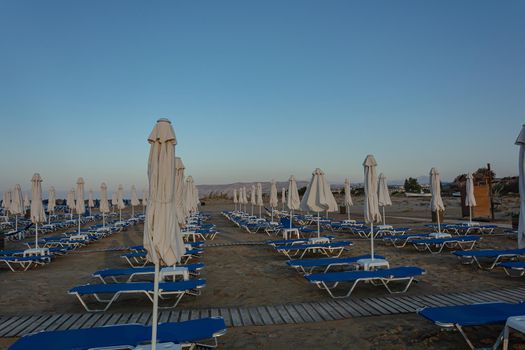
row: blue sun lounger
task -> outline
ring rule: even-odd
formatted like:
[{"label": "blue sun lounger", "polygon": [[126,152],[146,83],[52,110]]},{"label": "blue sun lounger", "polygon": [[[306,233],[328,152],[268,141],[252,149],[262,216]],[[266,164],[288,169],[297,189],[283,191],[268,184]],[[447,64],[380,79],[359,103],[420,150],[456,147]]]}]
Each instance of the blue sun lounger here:
[{"label": "blue sun lounger", "polygon": [[[521,256],[525,255],[525,249],[513,249],[501,250],[488,249],[484,250],[458,251],[452,253],[459,258],[462,264],[476,264],[479,268],[491,270],[492,269],[504,260],[517,260]],[[489,263],[482,265],[480,260],[489,260]]]},{"label": "blue sun lounger", "polygon": [[9,255],[7,256],[0,256],[0,262],[5,263],[10,270],[14,272],[19,271],[27,271],[29,268],[44,265],[50,262],[52,257],[51,255],[37,256],[27,256],[25,257],[21,256]]},{"label": "blue sun lounger", "polygon": [[[487,303],[457,306],[437,307],[429,307],[418,310],[418,314],[431,321],[439,327],[458,330],[465,340],[470,348],[474,350],[476,348],[463,329],[465,327],[470,327],[492,325],[504,325],[508,317],[525,315],[525,303],[511,304],[513,303],[492,302],[494,303]],[[493,346],[484,349],[497,349],[502,338],[502,332]]]},{"label": "blue sun lounger", "polygon": [[[144,267],[148,262],[146,259],[147,255],[147,251],[134,251],[136,252],[127,253],[120,256],[123,258],[129,263],[131,267]],[[202,254],[204,250],[196,248],[195,249],[187,250],[184,256],[181,257],[181,262],[184,264],[188,262],[192,258],[197,257]]]},{"label": "blue sun lounger", "polygon": [[276,248],[277,251],[283,254],[290,259],[294,257],[298,257],[298,259],[302,259],[306,254],[311,253],[317,253],[325,255],[329,257],[339,257],[346,248],[350,247],[353,243],[349,241],[337,241],[339,242],[334,242],[314,244],[297,244],[278,246]]},{"label": "blue sun lounger", "polygon": [[506,274],[510,277],[520,277],[524,275],[525,275],[525,261],[512,261],[508,262],[504,262],[498,264],[500,265],[497,266],[503,267]]},{"label": "blue sun lounger", "polygon": [[[76,296],[84,307],[89,312],[102,311],[106,311],[119,296],[125,294],[144,294],[153,302],[154,285],[153,282],[129,282],[125,283],[91,284],[78,286],[71,289],[68,293]],[[204,279],[192,279],[192,280],[172,282],[159,282],[159,296],[162,298],[175,295],[175,303],[166,308],[172,308],[176,306],[182,297],[186,294],[198,295],[199,289],[204,287],[206,282]],[[103,309],[93,309],[87,305],[87,300],[91,295],[97,303],[105,305]],[[111,295],[110,299],[102,299],[99,295]]]},{"label": "blue sun lounger", "polygon": [[[132,349],[138,346],[151,342],[151,327],[138,324],[125,324],[83,329],[40,332],[24,336],[12,345],[9,350],[45,349],[62,350],[84,350],[96,348],[113,349]],[[206,347],[217,347],[217,337],[226,334],[226,326],[222,317],[212,317],[173,323],[162,323],[158,325],[157,335],[158,343],[172,343],[184,346],[199,345]],[[198,343],[207,340],[212,340],[213,344],[202,344]]]},{"label": "blue sun lounger", "polygon": [[[369,255],[360,255],[362,256],[348,257],[330,258],[308,259],[298,259],[286,261],[288,265],[295,268],[300,272],[305,274],[309,274],[313,273],[317,269],[321,269],[323,273],[327,273],[331,268],[336,266],[343,267],[348,267],[355,266],[358,260],[363,259],[368,259],[372,257]],[[376,255],[375,258],[381,259],[385,259],[384,257]]]},{"label": "blue sun lounger", "polygon": [[[270,240],[265,242],[266,244],[274,247],[279,246],[283,246],[295,244],[305,244],[309,242],[311,240],[308,238],[300,238],[298,239],[290,239]],[[331,241],[334,237],[332,236],[322,236],[320,237]]]},{"label": "blue sun lounger", "polygon": [[436,254],[441,253],[444,248],[466,250],[471,250],[474,246],[481,238],[480,236],[452,236],[454,237],[441,238],[437,238],[419,239],[410,241],[415,248],[419,251],[423,251],[428,250],[432,254]]},{"label": "blue sun lounger", "polygon": [[413,234],[391,235],[386,235],[382,237],[382,238],[385,243],[389,243],[393,245],[393,246],[397,248],[401,248],[407,245],[410,241],[418,239],[422,239],[430,237],[428,233],[421,233],[417,234]]},{"label": "blue sun lounger", "polygon": [[[303,276],[310,282],[316,284],[319,288],[327,291],[332,298],[344,298],[349,297],[359,282],[369,282],[374,285],[382,285],[387,289],[389,293],[403,293],[407,291],[415,277],[425,274],[425,270],[418,267],[410,266],[405,266],[387,269],[369,270],[366,271],[362,270],[339,272],[335,272],[311,274]],[[334,289],[344,283],[350,283],[351,285],[347,292],[340,295],[334,294]],[[405,285],[400,289],[393,290],[389,285],[392,282],[405,282]]]},{"label": "blue sun lounger", "polygon": [[[100,279],[103,284],[109,282],[105,279],[109,279],[112,281],[109,283],[131,282],[135,277],[140,276],[146,276],[154,274],[154,266],[146,266],[148,267],[143,267],[120,269],[106,269],[97,271],[91,275],[92,277]],[[185,268],[193,275],[198,275],[199,271],[204,268],[204,263],[196,263],[195,264],[179,265],[175,266],[178,268]],[[126,281],[119,281],[117,278],[120,277],[126,277]],[[168,269],[173,267],[167,267]],[[161,271],[165,268],[161,268]]]}]

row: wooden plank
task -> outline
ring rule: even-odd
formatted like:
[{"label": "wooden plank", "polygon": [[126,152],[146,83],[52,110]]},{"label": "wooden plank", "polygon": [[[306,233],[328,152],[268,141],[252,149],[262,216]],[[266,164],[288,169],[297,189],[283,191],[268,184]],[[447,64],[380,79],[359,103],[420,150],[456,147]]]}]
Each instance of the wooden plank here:
[{"label": "wooden plank", "polygon": [[179,322],[181,322],[189,320],[189,310],[185,309],[181,311],[181,314]]},{"label": "wooden plank", "polygon": [[231,315],[230,314],[229,309],[225,308],[220,308],[219,310],[220,316],[224,318],[225,323],[228,327],[232,325]]},{"label": "wooden plank", "polygon": [[302,304],[294,304],[293,306],[294,308],[300,315],[303,320],[308,323],[316,321],[312,318],[312,317],[306,310]]},{"label": "wooden plank", "polygon": [[120,325],[122,324],[126,324],[130,323],[129,320],[132,315],[132,313],[123,313],[119,320],[115,323]]},{"label": "wooden plank", "polygon": [[129,319],[128,322],[130,324],[135,324],[139,323],[139,319],[141,315],[141,313],[137,312],[131,314]]},{"label": "wooden plank", "polygon": [[21,335],[32,333],[34,329],[35,329],[42,324],[52,316],[51,314],[43,314],[45,315],[41,315],[40,318],[27,327]]},{"label": "wooden plank", "polygon": [[331,321],[334,320],[333,316],[329,314],[326,310],[319,305],[319,303],[311,303],[311,307],[325,320],[327,321]]},{"label": "wooden plank", "polygon": [[232,325],[235,327],[239,327],[243,325],[242,321],[240,317],[239,311],[236,307],[233,307],[229,308],[229,310],[231,315],[232,323]]},{"label": "wooden plank", "polygon": [[66,330],[84,314],[73,314],[72,316],[56,329],[59,330]]},{"label": "wooden plank", "polygon": [[369,308],[363,308],[361,305],[350,299],[342,300],[344,299],[342,299],[337,300],[342,303],[346,304],[350,307],[355,310],[363,316],[370,316],[373,314],[367,309]]},{"label": "wooden plank", "polygon": [[267,306],[266,308],[271,317],[274,324],[281,324],[285,323],[284,319],[283,321],[280,315],[275,308],[276,307],[271,306]]},{"label": "wooden plank", "polygon": [[308,314],[313,320],[315,322],[320,322],[324,321],[323,317],[308,303],[304,303],[300,304],[305,310]]},{"label": "wooden plank", "polygon": [[293,306],[292,304],[287,304],[283,305],[288,314],[291,316],[295,324],[296,323],[303,323],[305,322],[301,316],[296,310]]},{"label": "wooden plank", "polygon": [[427,295],[426,297],[436,302],[440,306],[449,306],[453,304],[454,303],[451,303],[449,299],[442,297],[438,295]]},{"label": "wooden plank", "polygon": [[360,301],[361,301],[365,304],[370,305],[368,306],[375,309],[378,311],[379,315],[388,315],[392,313],[387,309],[386,309],[379,304],[367,298],[361,298]]},{"label": "wooden plank", "polygon": [[61,314],[53,314],[44,322],[33,330],[33,332],[37,332],[47,330],[48,327],[56,320],[61,317]]},{"label": "wooden plank", "polygon": [[498,296],[496,295],[492,292],[479,291],[475,293],[477,293],[480,295],[485,296],[490,300],[495,301],[500,300],[506,302],[515,302],[515,298],[507,296]]},{"label": "wooden plank", "polygon": [[161,311],[158,320],[159,323],[164,323],[168,322],[169,316],[169,311]]},{"label": "wooden plank", "polygon": [[264,325],[264,322],[261,317],[256,307],[248,307],[247,310],[254,325],[259,326],[260,326]]},{"label": "wooden plank", "polygon": [[336,299],[332,302],[337,305],[339,306],[337,307],[344,309],[349,316],[348,317],[348,318],[355,317],[360,317],[362,314],[355,309],[350,306],[349,304],[344,302],[343,300]]},{"label": "wooden plank", "polygon": [[353,303],[357,304],[363,308],[363,309],[367,310],[370,314],[371,315],[375,316],[376,315],[383,315],[383,312],[374,307],[369,304],[365,302],[361,299],[355,299],[354,298]]},{"label": "wooden plank", "polygon": [[393,305],[389,304],[387,300],[384,298],[368,298],[372,301],[380,305],[387,310],[392,314],[398,314],[403,312],[403,310],[401,309],[396,308],[395,305]]},{"label": "wooden plank", "polygon": [[385,298],[381,298],[381,299],[384,303],[397,310],[398,313],[404,313],[411,312],[415,311],[413,309],[408,307],[403,303],[395,298],[383,297]]},{"label": "wooden plank", "polygon": [[93,327],[100,327],[106,325],[107,321],[110,319],[111,315],[112,314],[103,314],[97,321],[94,325]]},{"label": "wooden plank", "polygon": [[0,331],[0,337],[6,336],[4,335],[8,333],[12,330],[22,323],[28,320],[31,316],[17,316],[13,317],[13,318],[11,322],[10,322],[4,327]]},{"label": "wooden plank", "polygon": [[343,319],[347,318],[348,314],[336,304],[330,301],[326,302],[319,303],[319,305],[323,308],[335,319]]},{"label": "wooden plank", "polygon": [[247,309],[242,307],[238,308],[242,322],[244,326],[250,326],[254,325],[254,324]]},{"label": "wooden plank", "polygon": [[412,313],[416,311],[417,309],[413,304],[405,302],[406,301],[402,298],[396,297],[388,297],[385,299],[387,299],[398,306],[398,307],[403,309],[405,310],[404,312]]},{"label": "wooden plank", "polygon": [[83,328],[92,328],[95,323],[102,317],[102,314],[100,313],[94,313],[96,314],[91,314],[91,317],[86,321],[82,327]]},{"label": "wooden plank", "polygon": [[467,295],[463,293],[458,293],[454,295],[456,299],[463,301],[464,301],[464,304],[468,304],[481,303],[486,301],[475,297],[471,295]]},{"label": "wooden plank", "polygon": [[169,322],[179,322],[180,314],[181,314],[179,310],[173,310],[170,314]]},{"label": "wooden plank", "polygon": [[210,311],[211,317],[217,317],[219,316],[219,312],[218,308],[212,308]]},{"label": "wooden plank", "polygon": [[211,310],[209,309],[201,309],[200,312],[199,316],[201,316],[198,318],[206,318],[211,317]]},{"label": "wooden plank", "polygon": [[139,323],[144,324],[142,325],[147,325],[149,323],[152,316],[151,312],[143,312],[140,317],[139,319]]},{"label": "wooden plank", "polygon": [[426,306],[424,303],[419,300],[414,298],[411,296],[403,296],[405,297],[401,297],[398,299],[402,299],[405,303],[406,304],[417,309],[422,308]]},{"label": "wooden plank", "polygon": [[52,331],[56,330],[65,322],[74,315],[71,313],[66,313],[64,314],[63,314],[49,326],[46,330],[48,331]]},{"label": "wooden plank", "polygon": [[80,317],[72,324],[70,326],[68,329],[77,329],[81,328],[84,323],[93,315],[89,313],[85,313],[80,315],[82,316]]},{"label": "wooden plank", "polygon": [[276,305],[275,308],[279,314],[286,324],[291,324],[295,323],[292,317],[291,316],[284,307],[283,305]]},{"label": "wooden plank", "polygon": [[106,325],[112,325],[117,324],[118,320],[121,318],[122,314],[120,313],[113,313],[109,319],[106,323]]},{"label": "wooden plank", "polygon": [[271,316],[267,310],[266,307],[262,306],[258,306],[260,307],[256,307],[256,308],[258,312],[261,317],[262,321],[264,325],[273,325],[274,323],[271,317]]},{"label": "wooden plank", "polygon": [[491,292],[495,294],[507,295],[514,298],[517,301],[523,300],[525,297],[524,293],[519,292],[510,290],[495,290]]},{"label": "wooden plank", "polygon": [[13,337],[15,336],[24,330],[28,326],[33,322],[37,320],[39,316],[35,315],[36,316],[31,316],[23,322],[18,322],[15,327],[11,328],[10,331],[5,333],[3,337]]},{"label": "wooden plank", "polygon": [[430,299],[426,298],[426,296],[412,296],[413,299],[420,301],[424,306],[425,307],[432,307],[441,306],[437,302]]}]

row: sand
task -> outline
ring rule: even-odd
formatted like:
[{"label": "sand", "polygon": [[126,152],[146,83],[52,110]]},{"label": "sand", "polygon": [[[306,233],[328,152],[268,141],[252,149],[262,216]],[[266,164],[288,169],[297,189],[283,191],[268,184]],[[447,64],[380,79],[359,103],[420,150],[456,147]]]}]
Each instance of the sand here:
[{"label": "sand", "polygon": [[[221,349],[286,349],[300,347],[304,349],[316,348],[339,349],[462,349],[466,347],[459,334],[440,332],[438,328],[416,315],[396,315],[297,325],[231,328],[220,340]],[[250,246],[208,247],[202,259],[206,266],[201,276],[208,281],[200,297],[185,297],[179,305],[179,309],[234,306],[255,306],[328,300],[329,296],[311,285],[299,274],[285,265],[285,258],[267,246]],[[4,269],[0,270],[0,315],[33,314],[48,312],[84,312],[74,296],[68,295],[67,290],[76,285],[95,281],[89,275],[96,270],[109,267],[124,268],[127,264],[120,256],[123,252],[119,247],[141,244],[143,225],[138,225],[59,258],[47,266],[22,273],[13,273]],[[416,265],[428,271],[406,294],[413,295],[523,286],[523,279],[510,279],[500,270],[490,272],[478,270],[472,266],[462,265],[449,253],[434,255],[418,252],[411,247],[396,249],[377,241],[376,252],[387,257],[393,266]],[[422,229],[421,220],[429,218],[428,199],[394,198],[394,206],[387,209],[387,223]],[[250,234],[242,232],[220,215],[221,211],[233,207],[229,202],[210,201],[201,209],[212,214],[211,222],[217,225],[220,233],[212,243],[220,243],[268,240],[266,234]],[[115,302],[108,312],[149,311],[152,305],[144,298]],[[513,248],[516,242],[500,235],[484,237],[478,248]],[[339,238],[351,239],[355,244],[345,255],[352,256],[369,252],[369,241],[343,234],[335,234]],[[375,297],[388,295],[384,289],[363,285],[352,297]],[[447,207],[446,220],[460,220],[458,199],[445,199]],[[489,341],[498,329],[474,331],[475,339]],[[357,220],[360,216],[362,199],[356,198],[357,205],[352,210]],[[21,248],[21,243],[7,242],[7,249]],[[330,213],[330,217],[343,218],[344,215]],[[0,341],[0,348],[10,341],[5,339]],[[515,338],[523,344],[524,338]],[[510,202],[509,207],[513,210],[514,204]]]}]

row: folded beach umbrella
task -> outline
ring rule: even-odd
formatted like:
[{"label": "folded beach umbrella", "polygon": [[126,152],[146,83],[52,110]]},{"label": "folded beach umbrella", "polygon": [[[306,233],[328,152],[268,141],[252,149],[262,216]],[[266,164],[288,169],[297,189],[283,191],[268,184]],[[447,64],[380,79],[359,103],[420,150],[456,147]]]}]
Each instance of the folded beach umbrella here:
[{"label": "folded beach umbrella", "polygon": [[274,207],[275,209],[278,205],[278,196],[276,184],[275,180],[272,180],[271,182],[270,195],[269,204],[271,208],[271,222],[273,222],[273,217]]},{"label": "folded beach umbrella", "polygon": [[351,189],[350,182],[349,178],[346,178],[344,184],[344,189],[345,193],[344,198],[344,204],[346,208],[348,214],[348,218],[350,221],[350,206],[354,205],[351,197]]},{"label": "folded beach umbrella", "polygon": [[70,212],[70,219],[74,218],[73,217],[73,209],[74,211],[76,207],[75,198],[75,193],[74,189],[71,189],[67,194],[66,200],[66,204]]},{"label": "folded beach umbrella", "polygon": [[234,207],[234,211],[237,211],[237,205],[238,201],[237,196],[237,189],[233,189],[233,199]]},{"label": "folded beach umbrella", "polygon": [[8,222],[9,211],[9,209],[11,202],[11,192],[10,190],[3,192],[3,196],[2,207],[4,210],[4,214],[6,217]]},{"label": "folded beach umbrella", "polygon": [[187,216],[186,214],[184,200],[184,185],[185,177],[184,175],[185,167],[180,157],[176,157],[175,161],[176,163],[176,201],[177,215],[178,221],[180,225],[185,225]]},{"label": "folded beach umbrella", "polygon": [[251,187],[250,197],[251,211],[251,215],[253,216],[254,207],[256,204],[257,203],[256,198],[256,187],[257,186],[253,185]]},{"label": "folded beach umbrella", "polygon": [[186,178],[186,180],[184,188],[184,205],[186,217],[187,217],[192,214],[196,210],[195,205],[195,198],[193,181],[193,177],[191,175]]},{"label": "folded beach umbrella", "polygon": [[316,168],[312,174],[312,178],[300,203],[300,209],[304,211],[310,210],[316,212],[317,212],[317,225],[318,237],[320,237],[320,212],[324,211],[329,212],[337,211],[337,204],[324,175],[321,169]]},{"label": "folded beach umbrella", "polygon": [[12,196],[9,210],[14,216],[15,214],[15,231],[18,231],[18,216],[24,214],[23,200],[21,186],[18,184],[16,184],[12,193]]},{"label": "folded beach umbrella", "polygon": [[134,217],[134,207],[139,205],[140,203],[135,186],[133,185],[132,184],[131,193],[131,204],[130,202],[132,209],[132,217]]},{"label": "folded beach umbrella", "polygon": [[107,185],[103,182],[100,187],[100,201],[99,210],[102,214],[103,220],[103,227],[105,227],[105,215],[109,213],[110,211],[108,200]]},{"label": "folded beach umbrella", "polygon": [[117,192],[117,209],[119,209],[119,221],[122,221],[122,215],[121,211],[126,208],[124,201],[124,192],[123,185],[120,184],[118,187]]},{"label": "folded beach umbrella", "polygon": [[[27,191],[24,195],[24,209],[27,208],[29,208],[31,206],[31,202],[28,194]],[[10,191],[10,194],[12,194],[12,191]]]},{"label": "folded beach umbrella", "polygon": [[290,212],[289,219],[290,217],[290,229],[292,228],[293,222],[293,211],[295,210],[299,210],[301,202],[300,199],[298,192],[296,180],[294,176],[292,175],[289,179],[288,191],[287,206],[289,208]]},{"label": "folded beach umbrella", "polygon": [[385,212],[385,206],[391,206],[392,204],[387,184],[387,180],[383,173],[380,173],[379,178],[378,199],[378,203],[381,208],[382,206],[383,216],[382,214],[383,224],[384,225],[386,224],[385,219],[386,221]]},{"label": "folded beach umbrella", "polygon": [[261,183],[257,183],[256,202],[258,203],[256,203],[259,208],[259,217],[262,218],[262,208],[264,205],[262,193],[262,187]]},{"label": "folded beach umbrella", "polygon": [[195,206],[195,210],[198,211],[199,211],[200,202],[199,191],[197,187],[195,186],[194,190]]},{"label": "folded beach umbrella", "polygon": [[286,190],[283,186],[281,193],[281,197],[282,209],[284,212],[286,201]]},{"label": "folded beach umbrella", "polygon": [[440,175],[436,168],[432,168],[430,171],[430,190],[432,195],[431,200],[430,206],[432,212],[436,212],[438,228],[438,232],[441,232],[440,213],[445,210],[445,208],[441,196]]},{"label": "folded beach umbrella", "polygon": [[30,214],[32,223],[36,224],[35,225],[35,248],[38,248],[38,224],[44,223],[46,220],[44,209],[42,202],[42,189],[41,184],[42,180],[39,174],[35,173],[32,178],[32,190],[31,188],[32,197]]},{"label": "folded beach umbrella", "polygon": [[179,262],[185,252],[185,248],[178,223],[176,205],[176,182],[175,151],[176,139],[174,131],[169,120],[165,119],[159,119],[148,139],[150,146],[148,165],[149,197],[144,227],[144,247],[147,252],[147,259],[155,264],[154,291],[152,322],[152,349],[156,350],[157,336],[158,307],[159,289],[159,275],[160,265],[174,265]]},{"label": "folded beach umbrella", "polygon": [[77,181],[76,193],[76,207],[75,207],[78,217],[78,232],[80,235],[81,217],[85,212],[84,191],[84,181],[82,177],[79,177]]},{"label": "folded beach umbrella", "polygon": [[51,213],[53,213],[55,212],[56,202],[56,192],[54,187],[52,186],[51,186],[48,191],[48,211],[50,215],[49,216],[48,223],[50,223],[51,217]]},{"label": "folded beach umbrella", "polygon": [[88,193],[88,202],[89,214],[91,217],[92,213],[92,209],[94,206],[94,202],[93,191],[91,188]]},{"label": "folded beach umbrella", "polygon": [[368,155],[363,163],[364,169],[364,188],[365,192],[364,215],[365,221],[371,225],[371,258],[374,259],[374,234],[373,227],[374,223],[381,221],[381,216],[379,210],[378,198],[376,169],[377,163],[373,155]]},{"label": "folded beach umbrella", "polygon": [[466,179],[466,190],[465,205],[469,207],[469,220],[471,224],[472,222],[472,207],[477,206],[477,205],[474,193],[474,189],[473,176],[469,173],[468,172]]},{"label": "folded beach umbrella", "polygon": [[520,210],[518,232],[517,239],[518,237],[518,246],[520,249],[525,247],[524,233],[525,229],[525,126],[524,124],[519,135],[515,143],[516,145],[520,146],[519,157],[518,164],[519,162],[519,182],[520,204]]},{"label": "folded beach umbrella", "polygon": [[114,209],[118,204],[118,195],[117,191],[112,191],[111,208],[113,213]]}]

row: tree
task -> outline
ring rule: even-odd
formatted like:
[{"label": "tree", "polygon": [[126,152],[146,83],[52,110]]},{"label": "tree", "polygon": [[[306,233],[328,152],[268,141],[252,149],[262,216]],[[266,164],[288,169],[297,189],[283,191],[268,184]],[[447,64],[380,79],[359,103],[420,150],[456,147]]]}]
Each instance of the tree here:
[{"label": "tree", "polygon": [[305,185],[303,188],[302,186],[299,190],[298,188],[298,193],[301,197],[302,196],[305,194],[307,188]]},{"label": "tree", "polygon": [[422,188],[417,179],[410,177],[407,179],[405,179],[404,187],[405,191],[405,192],[412,193],[420,193]]}]

